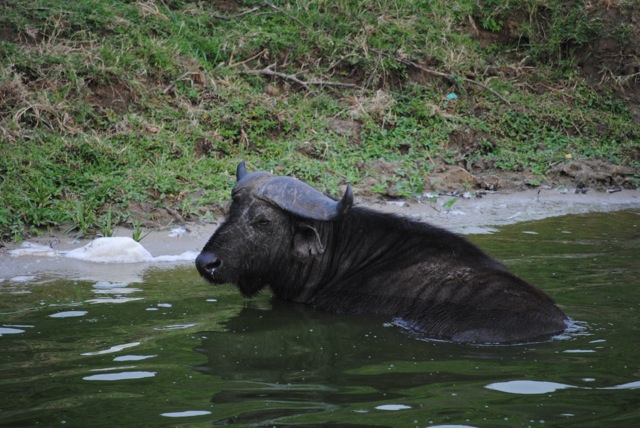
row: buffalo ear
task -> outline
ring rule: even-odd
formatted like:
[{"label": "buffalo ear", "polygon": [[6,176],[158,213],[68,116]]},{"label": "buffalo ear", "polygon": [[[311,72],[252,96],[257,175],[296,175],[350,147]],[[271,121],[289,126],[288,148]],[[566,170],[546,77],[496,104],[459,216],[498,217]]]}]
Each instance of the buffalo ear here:
[{"label": "buffalo ear", "polygon": [[306,223],[301,222],[296,225],[293,238],[293,250],[295,259],[302,262],[306,262],[315,257],[324,254],[325,248],[318,232],[314,227]]}]

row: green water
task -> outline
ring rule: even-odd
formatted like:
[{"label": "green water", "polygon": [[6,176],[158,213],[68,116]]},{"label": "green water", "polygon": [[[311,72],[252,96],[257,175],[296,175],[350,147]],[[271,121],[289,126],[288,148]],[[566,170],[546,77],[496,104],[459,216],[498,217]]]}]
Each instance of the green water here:
[{"label": "green water", "polygon": [[231,286],[213,287],[203,283],[190,263],[169,269],[148,268],[141,283],[85,281],[39,276],[0,281],[0,427],[38,426],[93,427],[110,426],[237,426],[310,425],[419,427],[445,425],[477,427],[640,427],[640,210],[612,213],[562,217],[504,227],[494,234],[469,237],[510,267],[512,271],[545,289],[575,321],[573,333],[544,343],[503,346],[477,346],[416,340],[383,319],[318,313],[295,305],[271,302],[267,294],[246,303]]}]

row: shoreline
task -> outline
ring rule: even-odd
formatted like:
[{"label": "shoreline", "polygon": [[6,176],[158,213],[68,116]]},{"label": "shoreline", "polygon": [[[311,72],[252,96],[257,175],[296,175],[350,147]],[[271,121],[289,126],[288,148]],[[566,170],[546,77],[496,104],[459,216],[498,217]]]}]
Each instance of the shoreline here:
[{"label": "shoreline", "polygon": [[[356,206],[365,206],[376,210],[408,216],[462,234],[493,233],[500,226],[564,215],[616,211],[628,209],[640,209],[640,190],[623,190],[613,193],[598,192],[576,193],[572,190],[567,191],[554,189],[535,189],[515,192],[488,192],[479,197],[459,197],[447,195],[427,197],[421,202],[413,200],[375,201],[356,198]],[[7,243],[0,250],[0,284],[14,281],[15,277],[69,278],[73,279],[124,282],[141,282],[145,269],[174,267],[178,264],[193,263],[187,259],[169,262],[119,263],[96,263],[40,254],[13,256],[10,251],[26,247],[25,243],[49,247],[56,252],[72,250],[86,245],[92,239],[75,239],[71,236],[50,233],[27,240],[23,244]],[[217,224],[192,223],[180,224],[173,223],[164,228],[151,230],[139,243],[155,257],[181,254],[187,252],[199,252],[217,227]],[[123,227],[117,227],[114,236],[131,237],[131,230]]]},{"label": "shoreline", "polygon": [[574,189],[533,189],[521,191],[488,192],[480,198],[458,198],[448,207],[444,206],[455,197],[451,196],[439,196],[436,203],[414,203],[408,202],[403,207],[390,207],[388,202],[384,204],[370,204],[372,208],[388,212],[395,212],[413,217],[461,234],[485,233],[487,228],[565,215],[615,211],[630,209],[640,209],[640,190],[621,190],[613,193],[599,192],[576,193]]}]

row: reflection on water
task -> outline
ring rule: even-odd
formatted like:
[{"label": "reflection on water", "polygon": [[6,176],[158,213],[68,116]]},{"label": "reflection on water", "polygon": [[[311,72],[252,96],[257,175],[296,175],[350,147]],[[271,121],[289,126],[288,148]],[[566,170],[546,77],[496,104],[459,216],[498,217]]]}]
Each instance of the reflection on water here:
[{"label": "reflection on water", "polygon": [[488,389],[515,394],[548,394],[562,389],[571,388],[577,388],[574,386],[553,382],[524,380],[515,380],[517,381],[512,381],[493,383],[486,386],[487,390]]},{"label": "reflection on water", "polygon": [[156,372],[136,371],[132,371],[130,372],[125,372],[111,373],[92,375],[83,377],[84,380],[97,381],[116,381],[138,379],[156,376]]},{"label": "reflection on water", "polygon": [[208,415],[212,413],[213,412],[208,411],[196,410],[189,410],[187,411],[162,413],[161,416],[168,417],[176,418],[187,417],[199,416]]},{"label": "reflection on water", "polygon": [[26,331],[24,330],[10,327],[4,326],[6,327],[0,327],[0,336],[8,334],[18,334],[23,333]]},{"label": "reflection on water", "polygon": [[[580,388],[576,386],[544,381],[516,380],[517,381],[499,382],[490,384],[486,386],[486,388],[498,391],[515,394],[545,394],[568,388]],[[612,390],[627,389],[631,390],[636,389],[640,389],[640,381],[631,382],[620,385],[616,385],[609,387],[596,388],[594,389]],[[590,382],[596,380],[591,378],[586,378],[582,381]],[[588,387],[579,387],[585,389],[592,389]]]},{"label": "reflection on water", "polygon": [[138,265],[135,281],[102,272],[118,270],[108,266],[95,273],[71,260],[74,272],[83,272],[66,279],[59,275],[0,275],[0,355],[0,426],[127,426],[296,425],[474,427],[553,426],[571,427],[598,426],[635,427],[640,419],[639,311],[640,307],[640,211],[555,218],[505,227],[493,233],[470,237],[517,273],[548,291],[574,320],[571,331],[547,342],[502,346],[461,345],[443,341],[416,340],[385,318],[320,313],[298,305],[272,301],[266,293],[246,303],[231,286],[211,287],[203,282],[189,263],[169,269]]},{"label": "reflection on water", "polygon": [[89,312],[88,311],[84,311],[79,310],[75,311],[67,311],[57,312],[49,315],[50,318],[63,318],[76,317],[80,317],[85,315]]},{"label": "reflection on water", "polygon": [[125,349],[138,346],[142,343],[139,342],[132,342],[134,343],[129,343],[118,345],[112,346],[107,349],[103,350],[87,352],[80,354],[86,356],[96,355],[100,355],[114,353],[119,352]]},{"label": "reflection on water", "polygon": [[157,355],[125,355],[114,358],[113,361],[137,361],[144,360],[150,358],[157,357]]}]

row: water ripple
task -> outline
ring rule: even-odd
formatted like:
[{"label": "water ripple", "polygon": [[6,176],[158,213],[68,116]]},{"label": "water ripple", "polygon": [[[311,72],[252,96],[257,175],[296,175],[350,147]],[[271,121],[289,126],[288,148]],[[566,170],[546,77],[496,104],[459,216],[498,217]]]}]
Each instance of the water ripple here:
[{"label": "water ripple", "polygon": [[89,356],[100,355],[118,352],[124,349],[125,349],[137,346],[141,344],[141,342],[134,342],[130,343],[123,344],[117,345],[115,345],[107,349],[98,351],[94,351],[80,354],[84,356]]},{"label": "water ripple", "polygon": [[170,412],[162,413],[161,416],[170,417],[187,417],[202,416],[211,414],[211,412],[210,411],[198,410],[186,410],[188,411],[174,412]]},{"label": "water ripple", "polygon": [[144,378],[153,377],[156,375],[156,372],[142,371],[130,371],[132,372],[127,372],[109,373],[93,375],[83,377],[83,380],[98,381],[114,381],[123,380],[140,379]]},{"label": "water ripple", "polygon": [[484,386],[488,389],[515,394],[544,394],[554,392],[558,390],[570,388],[577,388],[577,387],[560,383],[544,381],[514,380],[516,381],[511,381],[494,383]]},{"label": "water ripple", "polygon": [[60,312],[49,315],[49,317],[54,318],[61,318],[76,317],[80,317],[85,315],[89,312],[87,311],[63,311],[65,312]]}]

